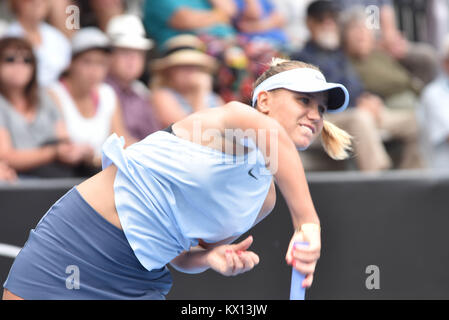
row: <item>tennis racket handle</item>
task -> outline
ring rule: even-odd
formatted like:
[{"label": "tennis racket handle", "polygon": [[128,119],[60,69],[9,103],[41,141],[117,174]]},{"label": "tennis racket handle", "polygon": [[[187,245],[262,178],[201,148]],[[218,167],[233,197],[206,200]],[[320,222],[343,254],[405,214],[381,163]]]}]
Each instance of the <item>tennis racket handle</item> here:
[{"label": "tennis racket handle", "polygon": [[[305,279],[305,275],[302,274],[293,267],[292,268],[291,286],[290,293],[290,300],[304,300],[305,298],[305,288],[302,287],[302,283]],[[296,242],[293,244],[298,245],[303,245],[307,246],[310,244],[307,242]]]}]

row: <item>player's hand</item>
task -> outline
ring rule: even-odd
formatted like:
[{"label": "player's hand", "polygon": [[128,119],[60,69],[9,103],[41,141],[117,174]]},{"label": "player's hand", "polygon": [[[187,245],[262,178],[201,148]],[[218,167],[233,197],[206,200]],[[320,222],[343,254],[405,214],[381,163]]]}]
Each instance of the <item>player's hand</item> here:
[{"label": "player's hand", "polygon": [[[301,273],[305,275],[305,278],[302,284],[302,287],[311,287],[313,280],[313,276],[316,264],[320,256],[321,246],[321,234],[320,227],[316,224],[309,223],[311,224],[303,224],[300,231],[296,231],[292,237],[287,251],[286,258],[287,263],[292,266]],[[294,242],[308,242],[309,246],[298,245],[294,246]]]},{"label": "player's hand", "polygon": [[230,245],[223,245],[216,247],[209,252],[207,259],[210,268],[226,276],[234,276],[246,272],[250,270],[259,263],[259,256],[253,252],[247,250],[253,242],[253,237],[250,236],[239,243]]}]

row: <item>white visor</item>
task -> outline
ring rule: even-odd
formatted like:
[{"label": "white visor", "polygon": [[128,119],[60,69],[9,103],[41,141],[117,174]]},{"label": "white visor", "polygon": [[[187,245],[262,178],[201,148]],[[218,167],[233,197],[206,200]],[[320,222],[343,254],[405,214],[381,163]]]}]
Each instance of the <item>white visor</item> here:
[{"label": "white visor", "polygon": [[349,94],[347,90],[343,85],[336,83],[328,83],[322,73],[317,70],[309,68],[297,68],[279,73],[267,79],[255,88],[252,100],[252,106],[255,107],[259,93],[263,91],[268,91],[282,88],[297,92],[309,93],[328,91],[327,112],[331,113],[335,113],[343,111],[346,109],[349,103]]}]

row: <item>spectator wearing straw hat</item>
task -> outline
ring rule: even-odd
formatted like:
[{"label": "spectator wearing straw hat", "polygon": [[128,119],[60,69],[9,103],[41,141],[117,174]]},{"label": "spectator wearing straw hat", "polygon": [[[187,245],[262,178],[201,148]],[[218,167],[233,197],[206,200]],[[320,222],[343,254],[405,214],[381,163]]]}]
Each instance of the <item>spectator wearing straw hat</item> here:
[{"label": "spectator wearing straw hat", "polygon": [[202,41],[195,36],[186,34],[172,38],[166,44],[166,49],[164,57],[156,60],[152,65],[154,76],[152,80],[153,96],[153,101],[155,109],[162,126],[167,126],[172,123],[180,120],[189,114],[202,109],[220,106],[222,102],[218,95],[214,93],[212,89],[213,77],[216,67],[216,61],[213,57],[208,55],[201,50],[204,45]]},{"label": "spectator wearing straw hat", "polygon": [[127,14],[114,17],[109,23],[107,29],[107,34],[111,40],[112,48],[111,61],[109,71],[109,75],[106,81],[115,91],[119,99],[122,109],[123,117],[125,125],[132,136],[139,140],[144,138],[148,135],[162,128],[154,113],[152,105],[150,101],[150,91],[142,82],[137,79],[143,75],[145,64],[146,52],[153,47],[153,42],[145,37],[145,31],[142,23],[137,16]]}]

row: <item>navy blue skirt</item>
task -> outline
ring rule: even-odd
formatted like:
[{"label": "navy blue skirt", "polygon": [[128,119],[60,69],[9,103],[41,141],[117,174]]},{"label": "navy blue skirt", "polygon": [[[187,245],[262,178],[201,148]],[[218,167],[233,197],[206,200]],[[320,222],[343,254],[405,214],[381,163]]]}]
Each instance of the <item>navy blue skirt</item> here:
[{"label": "navy blue skirt", "polygon": [[53,205],[30,234],[27,242],[14,261],[4,287],[14,294],[27,300],[40,299],[164,299],[172,285],[172,278],[170,272],[166,266],[160,269],[148,271],[140,264],[122,231],[107,221],[86,202],[75,188],[73,188]]}]

